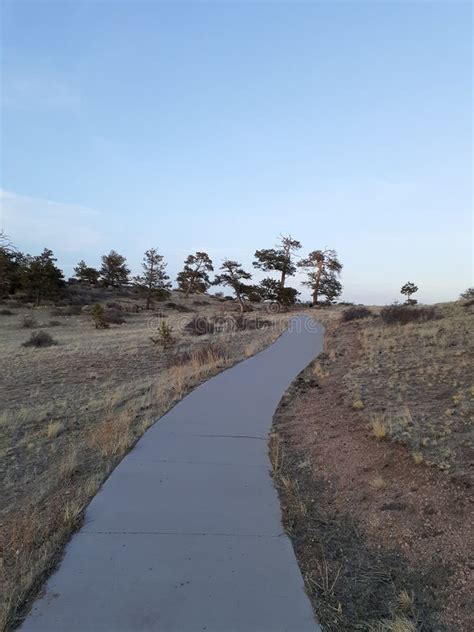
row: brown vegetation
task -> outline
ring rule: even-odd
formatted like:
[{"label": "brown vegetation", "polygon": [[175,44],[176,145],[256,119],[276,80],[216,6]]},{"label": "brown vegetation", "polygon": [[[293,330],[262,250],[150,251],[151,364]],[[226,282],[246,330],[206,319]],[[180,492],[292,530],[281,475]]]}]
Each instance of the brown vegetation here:
[{"label": "brown vegetation", "polygon": [[[115,297],[109,309],[129,316],[125,324],[96,329],[90,315],[90,305],[72,305],[14,310],[19,319],[32,315],[41,327],[48,321],[52,311],[63,319],[56,332],[58,345],[40,349],[22,347],[26,333],[16,319],[0,315],[0,353],[9,363],[1,377],[2,402],[0,444],[0,474],[2,481],[0,592],[0,629],[11,629],[22,608],[57,562],[72,531],[80,525],[84,509],[108,474],[148,427],[191,389],[210,376],[266,346],[281,333],[288,315],[270,316],[276,327],[263,330],[246,329],[193,337],[183,331],[191,309],[178,292],[169,307],[162,306],[159,313],[141,311],[139,301],[131,293],[87,289],[94,302],[106,303],[105,296]],[[199,315],[209,319],[231,317],[236,307],[233,302],[223,304],[210,297],[199,309]],[[165,350],[155,345],[150,340],[164,316],[173,333],[173,345]]]},{"label": "brown vegetation", "polygon": [[326,352],[297,379],[277,411],[270,451],[282,502],[284,521],[292,540],[316,612],[325,631],[470,631],[473,618],[471,544],[473,540],[472,469],[472,420],[467,409],[473,382],[469,363],[469,329],[472,313],[460,303],[435,306],[436,320],[410,322],[404,325],[386,325],[373,308],[373,318],[343,322],[338,307],[317,314],[327,327]]}]

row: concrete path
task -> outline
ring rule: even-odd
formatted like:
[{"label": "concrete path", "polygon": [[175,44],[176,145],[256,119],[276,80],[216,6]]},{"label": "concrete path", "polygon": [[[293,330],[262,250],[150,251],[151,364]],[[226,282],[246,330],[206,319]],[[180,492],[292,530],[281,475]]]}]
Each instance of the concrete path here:
[{"label": "concrete path", "polygon": [[322,349],[323,328],[304,317],[296,317],[289,328],[270,348],[222,373],[194,390],[149,430],[113,472],[87,510],[84,527],[71,539],[60,567],[49,580],[44,596],[37,601],[20,629],[24,632],[312,632],[318,631],[290,541],[283,532],[278,497],[269,472],[267,438],[275,409],[289,383]]}]

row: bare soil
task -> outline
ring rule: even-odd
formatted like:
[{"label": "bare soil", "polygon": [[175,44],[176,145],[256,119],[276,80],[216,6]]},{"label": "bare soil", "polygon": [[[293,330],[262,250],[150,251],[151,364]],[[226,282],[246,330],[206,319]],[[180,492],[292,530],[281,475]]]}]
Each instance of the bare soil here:
[{"label": "bare soil", "polygon": [[[424,420],[446,420],[443,414],[433,416],[433,393],[437,392],[436,404],[443,412],[454,394],[465,393],[458,403],[466,403],[471,377],[464,359],[468,315],[463,306],[440,306],[441,319],[429,327],[444,328],[442,342],[435,351],[424,345],[427,323],[387,331],[378,317],[341,324],[339,310],[324,317],[327,327],[326,353],[301,374],[281,403],[275,417],[271,451],[276,481],[280,491],[285,525],[292,539],[310,597],[323,628],[331,631],[376,630],[469,632],[474,619],[472,546],[474,517],[469,446],[473,434],[467,428],[466,405],[448,418],[452,421],[446,442],[425,445],[421,461],[419,436],[432,436]],[[372,414],[394,409],[407,405],[413,422],[403,437],[384,417],[386,437],[375,438]],[[376,352],[377,364],[367,354],[375,348],[366,344],[367,336],[381,340],[377,327],[384,331],[383,339],[392,347],[388,359]],[[410,360],[417,359],[417,373],[423,384],[425,371],[429,371],[431,388],[418,390]],[[456,377],[441,390],[435,388],[436,380],[455,373]],[[446,446],[450,447],[450,467],[446,467]],[[382,384],[392,381],[392,387],[383,389]],[[416,390],[405,388],[408,381]],[[400,376],[404,369],[409,378]]]}]

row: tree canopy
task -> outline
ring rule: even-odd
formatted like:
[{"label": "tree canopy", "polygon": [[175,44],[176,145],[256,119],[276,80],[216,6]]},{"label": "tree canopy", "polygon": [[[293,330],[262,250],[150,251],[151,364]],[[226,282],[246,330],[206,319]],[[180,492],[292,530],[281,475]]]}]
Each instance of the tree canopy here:
[{"label": "tree canopy", "polygon": [[100,279],[106,287],[112,286],[113,287],[120,287],[128,283],[130,271],[128,267],[127,268],[126,258],[119,254],[115,250],[111,250],[108,255],[102,255],[102,265],[100,271]]},{"label": "tree canopy", "polygon": [[186,298],[191,293],[199,292],[204,294],[211,285],[208,273],[214,270],[212,261],[207,253],[202,251],[198,251],[194,254],[190,254],[185,260],[183,270],[177,275],[177,282],[180,289],[185,292]]},{"label": "tree canopy", "polygon": [[156,248],[151,248],[145,252],[142,263],[142,275],[134,278],[135,286],[142,290],[146,293],[146,309],[150,309],[152,299],[155,297],[161,299],[168,297],[170,285],[169,278],[166,272],[166,264],[163,255],[159,254]]},{"label": "tree canopy", "polygon": [[237,300],[240,306],[241,311],[245,311],[245,305],[244,300],[248,295],[249,292],[253,291],[253,286],[247,285],[242,281],[251,279],[251,274],[246,271],[239,262],[232,260],[225,260],[220,268],[222,272],[216,276],[213,284],[231,287],[235,294]]},{"label": "tree canopy", "polygon": [[313,305],[317,304],[323,296],[326,302],[332,302],[342,293],[342,286],[338,278],[341,272],[343,266],[339,261],[335,250],[331,249],[325,249],[323,250],[315,250],[309,253],[307,257],[298,262],[298,266],[306,271],[307,279],[302,283],[312,290]]}]

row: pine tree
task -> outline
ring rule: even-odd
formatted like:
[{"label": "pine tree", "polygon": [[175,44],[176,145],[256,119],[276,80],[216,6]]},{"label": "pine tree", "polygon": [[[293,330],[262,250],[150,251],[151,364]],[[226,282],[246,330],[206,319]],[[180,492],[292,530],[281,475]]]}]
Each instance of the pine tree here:
[{"label": "pine tree", "polygon": [[169,289],[171,285],[169,282],[169,277],[166,273],[166,265],[163,261],[164,257],[158,253],[157,249],[151,248],[146,251],[143,258],[142,266],[143,272],[142,276],[135,277],[134,282],[137,287],[145,291],[146,295],[146,309],[150,309],[151,304],[153,297],[165,298],[169,293]]},{"label": "pine tree", "polygon": [[25,265],[22,273],[23,285],[28,292],[34,297],[37,307],[44,298],[55,298],[60,290],[64,285],[64,279],[62,271],[55,265],[56,260],[51,250],[45,248],[39,256],[31,256],[27,255],[25,259]]},{"label": "pine tree", "polygon": [[241,311],[245,311],[245,305],[244,300],[248,295],[249,291],[254,288],[245,284],[243,280],[251,279],[251,274],[245,271],[240,263],[232,260],[225,260],[219,269],[223,271],[218,275],[217,275],[213,283],[215,285],[222,285],[231,287],[235,294],[240,307]]},{"label": "pine tree", "polygon": [[418,291],[418,287],[412,282],[407,282],[407,283],[403,285],[400,291],[403,294],[407,297],[406,302],[406,304],[410,305],[414,305],[418,302],[416,301],[418,300],[410,298],[412,297],[410,296]]},{"label": "pine tree", "polygon": [[199,292],[205,293],[211,284],[208,273],[214,270],[212,261],[207,253],[199,251],[193,255],[189,255],[185,261],[183,270],[178,274],[177,278],[178,286],[185,292],[185,296],[188,297],[190,293]]},{"label": "pine tree", "polygon": [[282,305],[289,306],[294,304],[299,293],[295,288],[288,287],[281,288],[279,280],[271,278],[264,278],[258,286],[262,299],[281,303]]},{"label": "pine tree", "polygon": [[3,231],[0,231],[0,299],[5,296],[14,292],[21,287],[21,275],[25,260],[25,256],[15,248]]},{"label": "pine tree", "polygon": [[257,250],[255,253],[256,260],[252,263],[254,267],[264,271],[278,271],[280,275],[277,285],[270,283],[271,279],[265,279],[264,287],[265,288],[265,282],[268,288],[272,287],[277,288],[275,300],[285,304],[291,303],[291,297],[296,298],[295,290],[291,289],[291,292],[285,292],[285,285],[287,277],[295,275],[296,270],[296,266],[294,262],[294,254],[302,247],[300,242],[294,239],[290,236],[281,236],[276,248]]},{"label": "pine tree", "polygon": [[339,261],[335,250],[327,249],[323,250],[316,250],[309,253],[308,257],[298,262],[298,266],[307,271],[307,280],[302,283],[312,289],[313,306],[318,304],[319,299],[322,295],[328,302],[332,302],[342,293],[342,286],[337,277],[339,276],[343,266]]},{"label": "pine tree", "polygon": [[112,250],[108,254],[102,256],[102,265],[100,271],[100,277],[105,286],[120,287],[128,282],[130,271],[126,264],[126,258]]},{"label": "pine tree", "polygon": [[74,269],[75,276],[80,282],[87,283],[91,285],[97,285],[99,278],[100,274],[98,270],[92,267],[85,265],[87,264],[82,259]]}]

